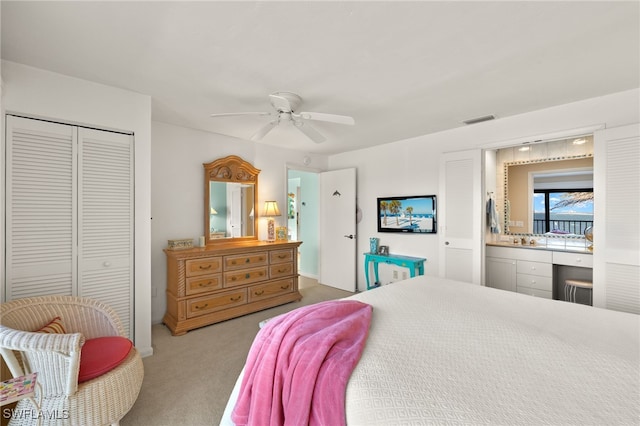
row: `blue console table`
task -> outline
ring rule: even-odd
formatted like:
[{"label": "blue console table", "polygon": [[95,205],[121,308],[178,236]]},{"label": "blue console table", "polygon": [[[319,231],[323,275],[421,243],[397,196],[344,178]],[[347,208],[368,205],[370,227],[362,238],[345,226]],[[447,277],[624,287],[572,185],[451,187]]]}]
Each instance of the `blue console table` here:
[{"label": "blue console table", "polygon": [[[364,268],[367,286],[367,290],[378,286],[379,280],[378,267],[379,263],[393,264],[402,267],[409,268],[410,272],[410,277],[416,277],[416,269],[418,275],[424,275],[424,263],[427,258],[422,258],[390,254],[384,255],[369,253],[364,253],[365,257]],[[370,285],[369,272],[369,263],[373,262],[375,279],[373,287]]]}]

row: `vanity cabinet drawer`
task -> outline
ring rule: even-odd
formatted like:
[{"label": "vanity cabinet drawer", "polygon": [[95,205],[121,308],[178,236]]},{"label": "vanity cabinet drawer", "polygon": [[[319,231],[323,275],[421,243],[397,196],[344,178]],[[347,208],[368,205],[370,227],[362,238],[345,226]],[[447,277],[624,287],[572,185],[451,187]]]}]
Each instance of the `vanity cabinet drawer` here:
[{"label": "vanity cabinet drawer", "polygon": [[548,277],[552,277],[552,273],[553,269],[551,263],[546,263],[517,260],[517,274],[528,274],[541,276]]},{"label": "vanity cabinet drawer", "polygon": [[270,263],[272,264],[289,262],[293,262],[293,250],[290,249],[286,250],[275,250],[270,252]]},{"label": "vanity cabinet drawer", "polygon": [[533,275],[527,274],[517,274],[517,286],[518,292],[521,287],[525,287],[542,290],[553,292],[553,280],[551,276],[548,277],[544,276]]},{"label": "vanity cabinet drawer", "polygon": [[214,274],[214,275],[198,277],[186,278],[186,295],[191,295],[210,291],[222,288],[222,274]]},{"label": "vanity cabinet drawer", "polygon": [[191,318],[210,313],[226,309],[247,303],[247,293],[246,289],[238,289],[240,290],[210,296],[192,299],[187,301],[187,317]]},{"label": "vanity cabinet drawer", "polygon": [[539,297],[548,299],[552,299],[552,292],[550,291],[541,290],[533,288],[525,287],[521,287],[523,288],[518,287],[517,292],[522,294],[526,294],[530,296]]},{"label": "vanity cabinet drawer", "polygon": [[186,260],[185,264],[186,266],[186,276],[189,277],[210,274],[222,271],[222,257],[211,257],[209,258],[205,258],[194,260]]},{"label": "vanity cabinet drawer", "polygon": [[240,269],[244,269],[248,267],[253,267],[258,266],[267,265],[268,261],[268,257],[266,252],[259,252],[255,253],[251,253],[240,255],[224,256],[224,265],[225,271]]},{"label": "vanity cabinet drawer", "polygon": [[280,264],[270,265],[269,270],[269,274],[270,278],[276,278],[280,277],[289,276],[293,274],[294,267],[293,263],[284,263]]},{"label": "vanity cabinet drawer", "polygon": [[249,289],[249,303],[264,299],[280,295],[281,294],[289,293],[293,291],[293,279],[288,279],[272,282],[267,284],[254,286]]},{"label": "vanity cabinet drawer", "polygon": [[592,268],[593,266],[593,256],[589,254],[574,253],[564,252],[553,252],[553,262],[554,264],[579,267]]},{"label": "vanity cabinet drawer", "polygon": [[246,269],[239,271],[224,272],[224,280],[223,287],[229,287],[238,286],[248,284],[265,280],[268,278],[268,271],[266,265],[265,267]]}]

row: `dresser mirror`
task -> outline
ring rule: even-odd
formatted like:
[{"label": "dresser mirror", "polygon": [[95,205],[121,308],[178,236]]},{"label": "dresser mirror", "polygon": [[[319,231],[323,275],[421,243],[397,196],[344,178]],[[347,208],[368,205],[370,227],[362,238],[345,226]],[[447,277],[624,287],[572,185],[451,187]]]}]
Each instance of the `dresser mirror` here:
[{"label": "dresser mirror", "polygon": [[238,156],[230,156],[204,164],[205,174],[205,210],[204,214],[205,222],[205,241],[207,245],[246,240],[257,240],[257,230],[258,216],[257,211],[258,177],[260,170],[256,168]]},{"label": "dresser mirror", "polygon": [[593,225],[593,146],[592,135],[529,146],[529,151],[519,147],[509,148],[512,152],[505,152],[503,158],[518,161],[503,161],[504,181],[504,204],[499,206],[503,212],[503,229],[505,234],[518,235],[541,235],[558,238],[583,237],[585,230]]}]

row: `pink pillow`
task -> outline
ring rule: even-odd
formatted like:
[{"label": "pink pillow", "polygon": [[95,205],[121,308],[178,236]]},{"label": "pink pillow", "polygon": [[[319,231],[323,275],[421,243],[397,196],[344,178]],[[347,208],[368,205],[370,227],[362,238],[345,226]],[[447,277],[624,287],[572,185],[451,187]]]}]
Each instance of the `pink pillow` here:
[{"label": "pink pillow", "polygon": [[119,336],[107,336],[87,340],[81,348],[81,354],[78,384],[95,378],[106,373],[119,365],[128,355],[133,345],[129,339]]}]

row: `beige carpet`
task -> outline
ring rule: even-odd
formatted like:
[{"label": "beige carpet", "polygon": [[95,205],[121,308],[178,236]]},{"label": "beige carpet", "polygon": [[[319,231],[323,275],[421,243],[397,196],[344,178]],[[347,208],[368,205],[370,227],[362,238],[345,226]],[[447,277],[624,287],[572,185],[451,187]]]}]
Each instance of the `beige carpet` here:
[{"label": "beige carpet", "polygon": [[121,426],[146,425],[218,425],[228,398],[245,360],[252,342],[258,330],[258,322],[304,305],[348,296],[353,293],[318,284],[315,280],[300,277],[300,290],[303,296],[302,301],[281,306],[191,331],[182,336],[174,337],[164,325],[153,325],[152,333],[153,356],[144,358],[145,376],[140,396],[132,409],[120,422]]}]

